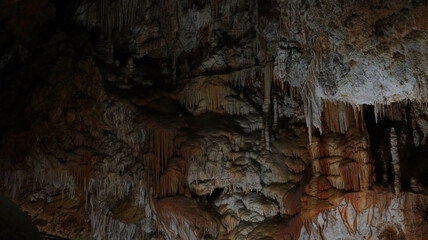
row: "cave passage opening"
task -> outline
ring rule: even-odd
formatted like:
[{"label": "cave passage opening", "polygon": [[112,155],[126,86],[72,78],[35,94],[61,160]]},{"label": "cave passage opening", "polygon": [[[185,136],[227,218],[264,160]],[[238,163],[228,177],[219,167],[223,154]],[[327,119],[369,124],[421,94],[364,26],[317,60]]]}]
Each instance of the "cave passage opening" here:
[{"label": "cave passage opening", "polygon": [[[374,111],[374,106],[369,106],[365,105],[363,109],[364,119],[368,133],[369,140],[372,153],[375,160],[375,165],[376,183],[381,184],[385,186],[392,185],[394,177],[391,162],[391,153],[390,134],[391,128],[394,128],[397,134],[398,142],[398,151],[400,162],[401,186],[404,191],[410,190],[411,186],[411,178],[414,178],[424,186],[428,186],[428,175],[423,173],[428,171],[428,161],[425,160],[428,155],[428,145],[421,143],[416,145],[414,139],[416,138],[412,124],[413,119],[410,113],[410,105],[403,106],[402,111],[402,120],[397,120],[393,121],[386,116],[380,118],[376,121]],[[386,182],[384,175],[386,168],[386,173]],[[383,165],[386,161],[386,167]]]}]

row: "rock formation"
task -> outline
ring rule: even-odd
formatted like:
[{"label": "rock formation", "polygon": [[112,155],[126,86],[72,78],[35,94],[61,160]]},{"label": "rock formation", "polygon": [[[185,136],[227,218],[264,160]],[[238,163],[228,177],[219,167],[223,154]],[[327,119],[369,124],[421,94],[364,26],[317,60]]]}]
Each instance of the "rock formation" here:
[{"label": "rock formation", "polygon": [[0,3],[0,70],[1,123],[0,128],[0,193],[15,202],[31,219],[40,232],[77,239],[428,239],[428,144],[426,140],[428,133],[428,2],[415,0],[368,1],[212,0],[103,0],[41,1],[29,0]]}]

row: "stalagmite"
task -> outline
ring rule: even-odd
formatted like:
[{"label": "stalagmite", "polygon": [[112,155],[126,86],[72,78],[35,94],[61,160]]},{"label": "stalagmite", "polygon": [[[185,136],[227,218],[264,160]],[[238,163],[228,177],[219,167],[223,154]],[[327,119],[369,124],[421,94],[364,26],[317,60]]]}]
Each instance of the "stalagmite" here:
[{"label": "stalagmite", "polygon": [[392,160],[391,162],[394,175],[394,191],[396,194],[400,193],[401,187],[400,177],[401,177],[400,169],[400,165],[398,153],[398,139],[394,127],[392,127],[390,131],[390,135],[391,153]]},{"label": "stalagmite", "polygon": [[134,63],[133,58],[128,58],[127,65],[126,64],[126,69],[128,73],[129,74],[133,74],[131,73],[135,72],[135,67]]},{"label": "stalagmite", "polygon": [[412,177],[410,183],[411,189],[415,192],[422,192],[424,191],[424,187],[422,183],[416,179],[417,178]]},{"label": "stalagmite", "polygon": [[383,159],[383,183],[387,183],[388,181],[388,174],[387,161],[385,157],[381,158]]},{"label": "stalagmite", "polygon": [[265,126],[264,133],[266,148],[266,150],[270,150],[270,135],[269,124],[267,119],[265,119]]}]

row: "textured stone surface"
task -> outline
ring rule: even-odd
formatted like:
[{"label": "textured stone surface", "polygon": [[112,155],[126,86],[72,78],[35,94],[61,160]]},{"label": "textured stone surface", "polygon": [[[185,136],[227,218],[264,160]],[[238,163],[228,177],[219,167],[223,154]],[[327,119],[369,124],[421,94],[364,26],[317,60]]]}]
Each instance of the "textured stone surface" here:
[{"label": "textured stone surface", "polygon": [[425,239],[428,234],[427,201],[428,172],[426,139],[428,135],[427,96],[427,3],[423,1],[297,1],[275,0],[269,1],[113,0],[55,2],[30,0],[0,3],[0,28],[6,31],[0,38],[1,119],[0,138],[0,192],[11,199],[29,214],[40,231],[76,239]]}]

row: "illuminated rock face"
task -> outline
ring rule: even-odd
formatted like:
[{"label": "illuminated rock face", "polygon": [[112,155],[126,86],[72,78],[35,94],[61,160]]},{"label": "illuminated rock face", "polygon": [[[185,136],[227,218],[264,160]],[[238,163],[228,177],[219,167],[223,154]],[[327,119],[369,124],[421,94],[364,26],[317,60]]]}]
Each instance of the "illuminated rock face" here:
[{"label": "illuminated rock face", "polygon": [[346,239],[424,239],[428,236],[427,161],[427,67],[428,5],[422,1],[288,1],[284,0],[256,1],[97,0],[81,2],[17,1],[0,8],[0,26],[6,31],[0,38],[1,119],[0,191],[27,212],[40,231],[75,239]]},{"label": "illuminated rock face", "polygon": [[[327,237],[330,239],[365,239],[369,238],[378,239],[404,239],[406,235],[411,235],[418,239],[422,239],[426,238],[426,233],[420,225],[424,225],[421,214],[414,210],[408,206],[417,206],[420,204],[425,204],[428,199],[424,196],[407,193],[399,197],[383,196],[379,198],[378,193],[369,192],[364,193],[354,193],[347,197],[356,198],[351,200],[343,199],[336,207],[318,214],[301,230],[299,239],[321,239]],[[362,208],[358,205],[357,201],[363,202],[368,201],[372,201],[373,196],[377,198],[376,204],[370,203],[362,203],[366,205]],[[368,200],[362,198],[370,198]]]}]

